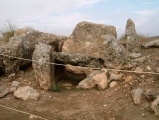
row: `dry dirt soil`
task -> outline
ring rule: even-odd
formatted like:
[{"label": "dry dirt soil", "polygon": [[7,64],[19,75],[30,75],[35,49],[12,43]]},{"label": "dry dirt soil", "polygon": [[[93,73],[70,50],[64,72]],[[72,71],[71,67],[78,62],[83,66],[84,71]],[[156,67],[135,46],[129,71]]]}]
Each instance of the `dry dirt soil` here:
[{"label": "dry dirt soil", "polygon": [[[74,89],[68,90],[63,90],[59,92],[48,91],[44,91],[40,90],[36,81],[35,80],[33,71],[31,67],[24,70],[19,71],[19,73],[11,80],[6,77],[0,77],[0,86],[11,86],[12,81],[15,80],[20,82],[20,86],[24,86],[29,85],[34,87],[40,93],[41,97],[38,101],[24,101],[17,99],[11,94],[6,95],[4,98],[0,98],[0,105],[8,106],[8,107],[27,112],[44,118],[48,120],[159,120],[159,116],[156,116],[150,107],[152,102],[148,100],[142,95],[142,101],[141,105],[135,105],[132,98],[131,93],[132,89],[140,88],[145,91],[150,88],[159,88],[159,75],[147,74],[125,73],[124,72],[124,76],[133,76],[133,80],[125,82],[126,81],[120,82],[117,86],[101,91],[96,89],[88,90],[78,90]],[[159,68],[159,48],[153,48],[149,49],[142,49],[141,53],[145,56],[149,56],[145,62],[139,65],[145,70],[148,65],[151,69],[151,71],[156,71],[157,68]],[[42,120],[39,118],[30,118],[30,115],[22,113],[12,110],[0,106],[0,120]],[[144,41],[150,41],[148,39]]]}]

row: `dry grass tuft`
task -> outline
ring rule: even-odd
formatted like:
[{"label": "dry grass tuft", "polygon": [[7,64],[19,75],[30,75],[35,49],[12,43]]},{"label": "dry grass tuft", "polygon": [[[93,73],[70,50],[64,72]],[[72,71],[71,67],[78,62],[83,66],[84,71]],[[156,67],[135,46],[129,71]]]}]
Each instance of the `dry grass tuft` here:
[{"label": "dry grass tuft", "polygon": [[8,42],[10,38],[14,36],[14,34],[15,30],[19,27],[17,25],[12,22],[8,20],[0,27],[0,34],[4,35],[3,36],[2,41],[7,42]]}]

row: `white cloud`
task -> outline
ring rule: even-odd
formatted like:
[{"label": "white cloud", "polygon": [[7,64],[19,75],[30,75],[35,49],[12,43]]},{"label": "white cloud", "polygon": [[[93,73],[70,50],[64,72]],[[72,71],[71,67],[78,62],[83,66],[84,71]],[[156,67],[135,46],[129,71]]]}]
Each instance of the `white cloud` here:
[{"label": "white cloud", "polygon": [[90,15],[80,13],[76,12],[68,14],[63,14],[56,16],[50,16],[50,15],[43,17],[39,18],[39,20],[28,21],[23,22],[22,26],[26,26],[24,25],[29,24],[29,26],[32,26],[37,29],[42,31],[55,33],[56,34],[62,34],[66,35],[67,34],[71,34],[72,31],[76,25],[78,23],[82,21],[88,21],[98,23],[105,23],[109,21],[110,20],[106,20],[96,19],[94,18]]},{"label": "white cloud", "polygon": [[13,15],[28,16],[26,15],[32,16],[46,13],[53,12],[58,13],[62,12],[76,9],[82,7],[86,6],[86,7],[96,3],[100,1],[101,0],[44,0],[46,1],[42,0],[13,0],[15,1],[7,0],[0,0],[0,12],[3,18],[5,16],[11,15],[11,18]]},{"label": "white cloud", "polygon": [[39,29],[45,31],[56,31],[56,32],[61,30],[61,32],[67,29],[71,29],[79,22],[85,20],[95,21],[95,22],[99,21],[99,22],[103,20],[94,20],[91,16],[76,12],[71,12],[79,8],[85,7],[89,7],[94,4],[102,0],[44,0],[23,0],[25,1],[19,0],[13,0],[15,1],[7,0],[0,0],[0,16],[1,14],[0,20],[0,24],[3,24],[3,21],[7,20],[5,19],[10,19],[16,21],[22,26],[28,26],[26,25],[32,26],[36,29]]},{"label": "white cloud", "polygon": [[[6,19],[11,19],[11,20],[16,22],[17,23],[22,27],[26,26],[30,26],[36,29],[47,32],[53,32],[57,34],[70,34],[74,28],[76,24],[82,21],[88,21],[98,23],[114,25],[117,29],[118,35],[124,34],[126,22],[127,19],[130,18],[134,21],[136,25],[138,30],[142,32],[148,32],[148,30],[153,29],[151,30],[157,29],[156,21],[146,24],[139,26],[139,24],[145,22],[154,18],[158,17],[159,12],[158,8],[150,9],[143,8],[143,9],[139,8],[139,6],[135,6],[128,3],[130,2],[125,3],[127,6],[123,7],[119,6],[115,9],[110,10],[106,8],[108,4],[108,8],[112,5],[114,5],[114,1],[111,1],[106,4],[105,1],[109,1],[107,0],[44,0],[0,0],[0,27]],[[91,11],[91,7],[97,3],[101,2],[97,7],[94,7],[96,10]],[[105,9],[102,8],[100,12],[100,6],[98,6],[102,4],[105,4]],[[142,2],[142,4],[148,5],[150,3]],[[83,10],[86,8],[90,11],[88,12]],[[98,17],[98,13],[102,15]],[[113,3],[109,4],[111,2]]]}]

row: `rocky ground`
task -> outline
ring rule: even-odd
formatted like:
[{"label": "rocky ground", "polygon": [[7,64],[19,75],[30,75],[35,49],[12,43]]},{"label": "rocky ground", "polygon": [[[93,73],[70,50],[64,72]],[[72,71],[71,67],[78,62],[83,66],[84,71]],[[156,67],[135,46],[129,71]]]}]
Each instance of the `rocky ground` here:
[{"label": "rocky ground", "polygon": [[[152,104],[156,104],[153,102],[159,95],[159,74],[141,74],[137,73],[117,72],[117,76],[122,73],[123,75],[120,79],[114,80],[118,84],[110,88],[106,88],[105,90],[94,89],[88,90],[75,89],[77,82],[70,80],[63,80],[58,83],[62,89],[57,91],[47,91],[41,90],[38,84],[35,80],[33,69],[32,66],[28,68],[22,69],[15,75],[14,74],[8,77],[0,76],[0,86],[5,87],[6,91],[8,91],[7,87],[10,89],[9,93],[4,96],[2,94],[5,90],[1,87],[1,95],[3,96],[0,100],[0,119],[5,120],[26,120],[30,119],[35,120],[40,120],[41,118],[34,116],[18,112],[10,109],[4,108],[5,106],[19,110],[42,117],[49,120],[85,120],[158,120],[159,116],[154,114],[159,113],[159,109],[155,109]],[[141,71],[154,72],[159,73],[159,48],[151,48],[147,49],[141,48],[142,57],[145,59],[138,62],[129,70],[143,72]],[[14,88],[19,87],[23,87],[26,86],[30,86],[37,90],[40,96],[36,101],[24,101],[15,97],[14,92]],[[145,38],[140,40],[142,43],[150,41],[157,38]],[[13,85],[13,81],[18,81],[16,82]],[[125,68],[124,64],[122,67]]]}]

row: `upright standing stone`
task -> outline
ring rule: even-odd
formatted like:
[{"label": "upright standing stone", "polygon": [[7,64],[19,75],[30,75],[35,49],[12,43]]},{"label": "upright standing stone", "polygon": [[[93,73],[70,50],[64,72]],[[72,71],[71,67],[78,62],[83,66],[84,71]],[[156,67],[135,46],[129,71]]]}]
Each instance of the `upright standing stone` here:
[{"label": "upright standing stone", "polygon": [[53,79],[54,81],[54,66],[48,63],[53,62],[55,61],[50,59],[52,59],[51,55],[52,47],[41,42],[39,42],[36,46],[35,51],[33,53],[33,59],[32,57],[33,61],[33,67],[36,79],[37,79],[39,83],[41,88],[45,90],[47,90],[51,88],[53,86],[54,82]]},{"label": "upright standing stone", "polygon": [[127,45],[127,51],[130,52],[138,52],[139,50],[139,43],[136,32],[135,27],[135,26],[134,22],[130,19],[128,19],[127,22],[125,33],[125,34],[127,38],[126,47]]}]

